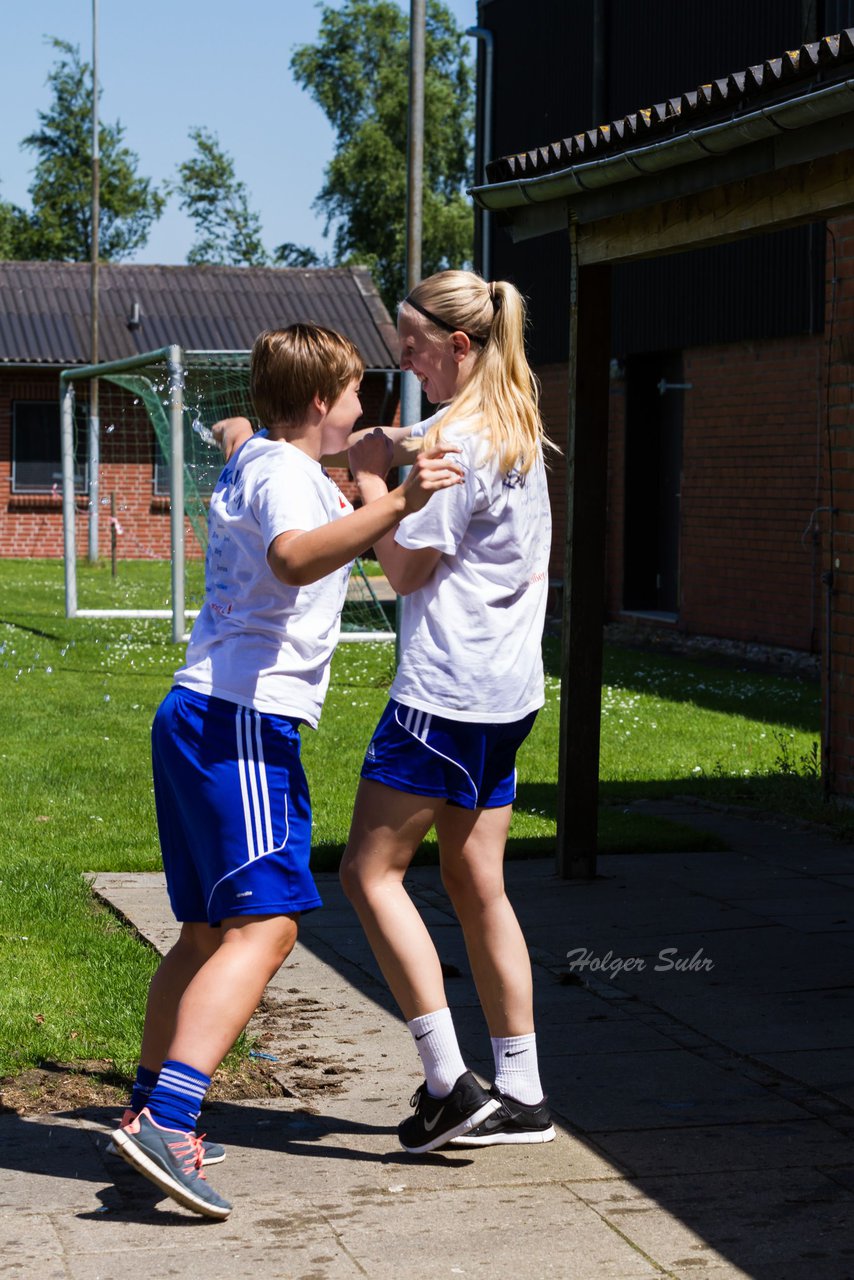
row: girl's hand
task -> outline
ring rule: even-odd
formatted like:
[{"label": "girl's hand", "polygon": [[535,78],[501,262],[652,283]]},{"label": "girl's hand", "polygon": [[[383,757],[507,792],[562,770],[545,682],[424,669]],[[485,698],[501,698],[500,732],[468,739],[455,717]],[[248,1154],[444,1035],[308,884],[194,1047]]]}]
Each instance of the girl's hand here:
[{"label": "girl's hand", "polygon": [[348,465],[357,485],[365,475],[384,479],[392,464],[393,456],[393,443],[381,428],[375,428],[361,436],[348,450]]},{"label": "girl's hand", "polygon": [[228,461],[241,445],[254,434],[251,422],[244,417],[234,417],[220,420],[214,424],[211,430],[215,443],[220,447],[225,461]]},{"label": "girl's hand", "polygon": [[459,453],[459,447],[441,445],[433,449],[420,452],[414,461],[405,480],[401,486],[401,491],[405,499],[408,514],[423,508],[434,492],[464,483],[464,470],[450,454]]}]

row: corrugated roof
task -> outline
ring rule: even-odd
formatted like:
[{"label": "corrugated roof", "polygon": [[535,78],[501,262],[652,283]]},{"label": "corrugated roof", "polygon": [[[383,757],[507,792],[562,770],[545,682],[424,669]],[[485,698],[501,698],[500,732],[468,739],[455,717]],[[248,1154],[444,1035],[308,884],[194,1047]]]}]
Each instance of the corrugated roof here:
[{"label": "corrugated roof", "polygon": [[797,83],[832,84],[854,60],[854,30],[848,29],[761,63],[700,86],[695,89],[591,129],[531,150],[495,159],[486,165],[487,181],[494,184],[541,177],[645,145],[653,145],[669,137],[773,103],[777,97],[789,97]]},{"label": "corrugated roof", "polygon": [[[216,266],[170,266],[131,264],[102,264],[99,270],[99,352],[101,361],[116,360],[177,344],[188,350],[246,350],[261,330],[307,320],[340,331],[357,344],[369,368],[396,368],[398,347],[395,328],[366,268],[251,268]],[[89,364],[90,324],[90,267],[88,263],[0,262],[0,363],[43,364],[66,366]],[[135,302],[139,307],[140,327],[128,329]]]}]

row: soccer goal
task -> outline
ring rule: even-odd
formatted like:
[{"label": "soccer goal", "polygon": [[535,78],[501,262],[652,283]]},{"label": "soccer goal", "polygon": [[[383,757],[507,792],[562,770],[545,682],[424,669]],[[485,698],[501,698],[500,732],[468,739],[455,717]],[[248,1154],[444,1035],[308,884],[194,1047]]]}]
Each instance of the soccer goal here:
[{"label": "soccer goal", "polygon": [[[212,433],[213,424],[224,417],[255,417],[249,394],[249,351],[188,351],[172,346],[124,360],[67,369],[60,374],[63,525],[66,613],[69,618],[97,616],[171,618],[173,642],[186,640],[187,620],[199,611],[188,604],[188,568],[194,583],[195,604],[200,604],[200,585],[207,540],[207,505],[223,463]],[[147,560],[163,567],[163,608],[140,608],[126,598],[90,608],[79,596],[78,556],[83,542],[91,562],[110,559],[115,577],[117,562]],[[356,560],[342,618],[342,640],[394,639],[393,625],[362,562]]]}]

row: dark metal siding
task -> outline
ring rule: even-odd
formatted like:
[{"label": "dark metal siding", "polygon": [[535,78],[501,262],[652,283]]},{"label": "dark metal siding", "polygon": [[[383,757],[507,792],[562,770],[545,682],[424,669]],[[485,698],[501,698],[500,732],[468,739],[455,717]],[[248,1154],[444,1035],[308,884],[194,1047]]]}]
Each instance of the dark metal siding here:
[{"label": "dark metal siding", "polygon": [[708,249],[614,267],[612,279],[612,344],[614,356],[819,332],[823,327],[824,269],[824,223],[755,237]]},{"label": "dark metal siding", "polygon": [[846,29],[854,27],[854,0],[812,0],[816,5],[822,30],[821,34],[834,34]]},{"label": "dark metal siding", "polygon": [[[509,154],[590,127],[593,97],[592,50],[594,8],[590,0],[493,0],[481,10],[483,23],[494,33],[493,157]],[[530,311],[529,354],[534,364],[555,362],[566,358],[568,339],[568,297],[569,257],[564,236],[554,235],[516,245],[496,226],[492,238],[491,277],[513,280],[528,299]]]},{"label": "dark metal siding", "polygon": [[494,0],[483,9],[484,23],[493,33],[495,45],[493,104],[493,154],[488,159],[521,150],[585,128],[591,125],[593,12],[592,0]]},{"label": "dark metal siding", "polygon": [[[494,31],[496,103],[493,152],[498,156],[538,146],[626,114],[781,53],[823,33],[816,29],[823,16],[809,0],[715,0],[714,4],[684,3],[674,0],[578,0],[561,6],[544,0],[495,0],[483,9],[483,20]],[[812,332],[822,327],[823,233],[807,226],[716,248],[618,267],[613,272],[614,350],[621,354]],[[513,279],[529,298],[532,316],[530,351],[534,363],[550,363],[565,360],[568,334],[567,311],[568,250],[562,233],[515,245],[497,228],[493,240],[493,276]],[[605,21],[607,52],[599,98],[606,108],[601,121],[591,117],[593,18],[597,3]],[[854,0],[829,0],[840,10]]]},{"label": "dark metal siding", "polygon": [[611,34],[609,63],[610,117],[615,118],[768,59],[777,57],[821,33],[814,32],[801,0],[716,0],[712,3],[685,3],[678,0],[611,0]]}]

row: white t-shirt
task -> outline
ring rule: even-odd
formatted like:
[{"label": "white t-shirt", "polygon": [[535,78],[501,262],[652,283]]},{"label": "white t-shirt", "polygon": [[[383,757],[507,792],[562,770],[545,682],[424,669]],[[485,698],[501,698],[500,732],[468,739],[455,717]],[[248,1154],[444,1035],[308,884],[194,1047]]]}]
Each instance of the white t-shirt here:
[{"label": "white t-shirt", "polygon": [[301,719],[316,729],[329,680],[329,665],[339,634],[341,613],[347,589],[350,564],[310,585],[291,588],[275,577],[265,556],[274,537],[290,530],[310,530],[350,513],[353,508],[319,463],[287,442],[271,440],[261,431],[248,440],[229,461],[219,479],[210,503],[205,602],[191,633],[185,664],[174,676],[177,684],[261,711]]},{"label": "white t-shirt", "polygon": [[[395,536],[399,545],[411,549],[433,547],[443,554],[426,585],[403,599],[400,664],[389,695],[403,704],[454,720],[505,723],[517,720],[544,704],[544,686],[541,643],[546,604],[551,536],[551,517],[544,465],[540,455],[527,473],[502,475],[496,460],[482,460],[486,449],[481,436],[466,430],[466,423],[452,423],[441,438],[462,448],[456,457],[465,470],[465,484],[435,493],[424,508],[401,521]],[[413,428],[413,435],[423,435],[439,415]]]}]

